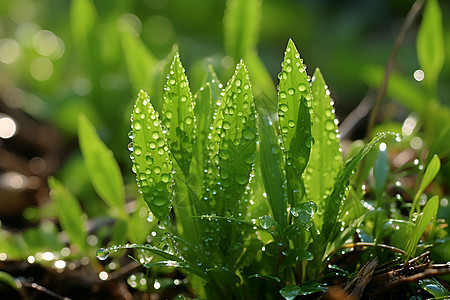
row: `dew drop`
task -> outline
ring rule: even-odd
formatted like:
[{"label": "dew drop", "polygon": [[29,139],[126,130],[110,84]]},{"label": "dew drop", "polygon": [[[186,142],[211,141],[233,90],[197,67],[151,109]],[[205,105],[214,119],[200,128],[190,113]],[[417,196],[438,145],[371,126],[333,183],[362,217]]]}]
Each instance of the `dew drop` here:
[{"label": "dew drop", "polygon": [[136,119],[136,120],[133,121],[133,128],[138,131],[139,130],[142,128],[141,121]]},{"label": "dew drop", "polygon": [[279,96],[281,99],[285,99],[287,95],[286,94],[285,92],[281,91],[280,93],[279,91]]},{"label": "dew drop", "polygon": [[193,120],[192,117],[186,117],[185,122],[188,126],[189,125],[192,124]]},{"label": "dew drop", "polygon": [[165,112],[165,114],[166,118],[171,119],[173,115],[171,111],[169,110]]},{"label": "dew drop", "polygon": [[268,229],[273,225],[273,221],[271,217],[266,215],[259,218],[259,220],[260,226],[264,229]]},{"label": "dew drop", "polygon": [[165,204],[166,203],[165,199],[157,197],[155,197],[152,201],[152,203],[158,206],[161,206]]},{"label": "dew drop", "polygon": [[134,152],[137,156],[140,156],[142,154],[142,150],[141,147],[140,147],[137,145],[136,144],[133,148]]},{"label": "dew drop", "polygon": [[152,138],[154,139],[158,139],[159,135],[160,134],[156,131],[155,130],[152,134]]},{"label": "dew drop", "polygon": [[236,79],[235,84],[237,87],[241,86],[241,80],[240,79]]},{"label": "dew drop", "polygon": [[304,83],[300,83],[298,86],[299,91],[303,92],[304,91],[306,90],[306,85]]},{"label": "dew drop", "polygon": [[176,81],[174,78],[171,78],[169,81],[170,84],[173,85],[177,82]]},{"label": "dew drop", "polygon": [[152,141],[150,143],[149,141],[149,146],[151,149],[155,149],[156,147],[156,143]]},{"label": "dew drop", "polygon": [[309,148],[310,148],[314,145],[315,141],[313,137],[311,136],[310,136],[306,138],[305,145]]},{"label": "dew drop", "polygon": [[284,104],[280,104],[280,106],[279,107],[282,112],[287,112],[288,110],[288,105]]},{"label": "dew drop", "polygon": [[184,94],[182,97],[181,95],[181,101],[184,102],[188,99],[187,98]]},{"label": "dew drop", "polygon": [[334,125],[332,121],[331,120],[327,120],[325,124],[325,125],[326,130],[332,130],[334,129]]},{"label": "dew drop", "polygon": [[157,166],[157,167],[154,168],[155,175],[156,174],[160,174],[161,170],[161,168]]},{"label": "dew drop", "polygon": [[295,127],[295,122],[293,120],[289,120],[288,124],[290,128],[291,126],[291,128]]},{"label": "dew drop", "polygon": [[161,175],[161,180],[166,183],[169,182],[170,178],[170,175],[166,173]]},{"label": "dew drop", "polygon": [[109,251],[105,249],[101,248],[96,251],[96,255],[97,259],[98,259],[102,261],[106,260],[107,259],[109,255]]},{"label": "dew drop", "polygon": [[247,129],[243,131],[243,137],[246,139],[253,139],[255,137],[255,133],[249,129]]},{"label": "dew drop", "polygon": [[292,71],[292,66],[291,65],[287,65],[286,68],[286,70],[288,73]]},{"label": "dew drop", "polygon": [[222,125],[222,128],[225,129],[230,129],[231,128],[231,124],[229,122],[225,121],[224,121]]},{"label": "dew drop", "polygon": [[283,133],[287,133],[289,131],[288,127],[285,126],[281,128],[281,132]]},{"label": "dew drop", "polygon": [[288,91],[289,95],[294,95],[295,91],[293,88],[289,88]]}]

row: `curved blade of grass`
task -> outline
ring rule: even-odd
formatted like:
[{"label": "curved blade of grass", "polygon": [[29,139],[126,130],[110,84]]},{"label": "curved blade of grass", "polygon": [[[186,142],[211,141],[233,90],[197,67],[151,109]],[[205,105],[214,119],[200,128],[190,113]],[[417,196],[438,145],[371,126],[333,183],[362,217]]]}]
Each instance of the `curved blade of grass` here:
[{"label": "curved blade of grass", "polygon": [[323,224],[320,230],[320,238],[322,241],[315,243],[314,247],[324,247],[324,241],[329,240],[337,228],[338,219],[343,203],[346,198],[346,193],[350,178],[357,166],[373,147],[379,143],[379,141],[389,135],[396,137],[399,141],[399,136],[391,133],[381,133],[374,138],[351,159],[346,164],[344,168],[338,176],[333,190],[330,196],[326,199],[326,203],[323,220]]},{"label": "curved blade of grass", "polygon": [[61,226],[66,233],[72,243],[78,246],[81,250],[86,252],[88,248],[87,239],[87,234],[83,223],[82,210],[79,202],[55,177],[49,177],[48,182],[51,192],[51,197],[55,203],[59,219]]},{"label": "curved blade of grass", "polygon": [[280,225],[281,230],[285,229],[287,225],[287,204],[286,175],[284,172],[283,163],[284,163],[281,145],[281,141],[279,141],[273,121],[269,115],[263,113],[259,119],[260,124],[259,128],[260,142],[260,160],[261,168],[260,168],[265,189],[275,221]]},{"label": "curved blade of grass", "polygon": [[171,267],[180,269],[188,271],[188,272],[199,276],[203,278],[207,278],[205,272],[197,268],[193,267],[187,263],[178,261],[158,261],[160,262],[148,263],[144,264],[144,268],[149,268],[157,266],[160,267]]},{"label": "curved blade of grass", "polygon": [[416,192],[410,212],[409,216],[409,220],[411,221],[414,213],[416,210],[419,214],[420,212],[419,201],[420,197],[425,189],[432,181],[435,178],[439,171],[441,166],[439,157],[435,154],[429,163],[426,169],[421,183],[417,192]]},{"label": "curved blade of grass", "polygon": [[145,201],[154,215],[161,220],[165,220],[171,208],[171,204],[173,196],[173,184],[172,163],[166,138],[162,130],[158,114],[154,109],[147,94],[141,90],[135,104],[132,116],[132,150],[133,170],[136,174],[138,185]]},{"label": "curved blade of grass", "polygon": [[427,203],[424,208],[423,213],[419,215],[416,222],[412,238],[408,239],[408,243],[406,249],[405,261],[411,257],[415,255],[416,249],[421,236],[432,219],[432,218],[436,217],[437,212],[439,205],[439,197],[434,195]]},{"label": "curved blade of grass", "polygon": [[283,143],[288,162],[291,160],[296,174],[301,174],[306,166],[313,141],[311,134],[311,126],[309,108],[311,105],[311,90],[304,65],[296,48],[292,40],[289,40],[286,50],[281,73],[279,75],[280,82],[278,95],[279,103],[278,112]]},{"label": "curved blade of grass", "polygon": [[336,178],[342,167],[342,157],[340,145],[338,128],[333,106],[330,98],[330,94],[322,75],[319,69],[316,69],[313,77],[312,86],[313,101],[312,102],[313,120],[311,130],[315,142],[311,149],[308,165],[305,170],[304,177],[305,189],[308,196],[308,200],[316,203],[318,207],[318,214],[315,215],[314,222],[317,228],[322,228],[322,222],[323,212],[326,205],[326,198],[331,194]]},{"label": "curved blade of grass", "polygon": [[418,31],[417,42],[417,53],[419,62],[425,74],[425,78],[424,79],[428,86],[434,89],[436,86],[438,76],[443,66],[445,59],[444,39],[442,18],[442,14],[438,0],[428,0],[423,15],[422,23]]},{"label": "curved blade of grass", "polygon": [[102,141],[98,136],[93,126],[89,121],[86,116],[80,115],[78,123],[78,131],[80,148],[87,168],[90,180],[96,192],[103,200],[107,204],[111,207],[116,209],[120,212],[122,217],[126,218],[126,213],[124,209],[125,195],[123,180],[117,161],[115,160],[112,152]]},{"label": "curved blade of grass", "polygon": [[190,93],[189,83],[187,78],[178,53],[176,53],[174,58],[167,78],[167,82],[165,86],[163,111],[162,116],[162,124],[167,131],[166,134],[168,145],[172,155],[184,174],[188,175],[190,165],[194,151],[196,124],[196,120],[194,114],[194,106],[191,91]]},{"label": "curved blade of grass", "polygon": [[262,0],[248,0],[244,1],[238,0],[228,0],[225,12],[224,21],[224,41],[227,54],[234,58],[235,61],[239,61],[240,59],[244,58],[248,51],[255,48],[257,43],[257,38],[259,31],[259,27],[261,18]]},{"label": "curved blade of grass", "polygon": [[250,180],[250,172],[252,171],[256,150],[256,126],[255,111],[252,92],[247,70],[242,60],[237,66],[235,73],[228,83],[223,96],[221,105],[218,109],[216,119],[218,128],[216,132],[220,135],[218,164],[219,170],[219,180],[215,183],[219,185],[222,192],[222,199],[220,204],[223,208],[221,215],[226,215],[224,212],[233,213],[236,205],[243,194]]}]

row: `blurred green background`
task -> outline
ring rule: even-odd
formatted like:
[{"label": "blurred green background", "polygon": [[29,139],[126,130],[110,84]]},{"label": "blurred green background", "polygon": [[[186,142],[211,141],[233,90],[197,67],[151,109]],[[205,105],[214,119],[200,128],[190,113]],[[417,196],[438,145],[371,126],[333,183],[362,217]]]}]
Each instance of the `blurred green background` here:
[{"label": "blurred green background", "polygon": [[[237,63],[227,53],[224,45],[223,20],[226,0],[141,0],[119,1],[1,0],[0,5],[0,112],[14,120],[17,128],[13,137],[0,139],[0,171],[11,176],[3,181],[5,191],[13,186],[14,192],[32,192],[36,204],[47,201],[46,176],[56,173],[80,199],[88,212],[91,201],[85,200],[95,195],[89,185],[77,146],[76,129],[79,114],[84,113],[93,122],[102,138],[114,152],[122,167],[128,182],[134,183],[127,147],[130,116],[133,102],[140,88],[157,95],[156,86],[138,86],[149,75],[144,72],[141,80],[134,75],[127,63],[127,45],[140,45],[145,56],[141,60],[159,69],[175,43],[178,47],[194,93],[199,88],[207,65],[212,64],[223,84],[227,81]],[[316,67],[321,68],[334,100],[338,119],[342,121],[381,80],[382,72],[405,17],[414,1],[395,0],[369,1],[318,1],[266,0],[262,3],[257,46],[258,54],[276,85],[284,50],[289,38],[294,39],[311,75]],[[413,74],[419,67],[416,52],[416,39],[420,16],[411,27],[397,56],[394,68],[414,85],[420,85],[413,78]],[[381,119],[403,122],[409,111],[396,102],[386,102],[389,113]],[[450,13],[450,2],[440,1],[443,15],[446,57],[450,57],[450,24],[446,21]],[[450,84],[439,84],[439,97],[444,107],[449,105]],[[443,83],[450,81],[450,65],[448,59],[438,80]],[[355,139],[364,136],[364,123],[349,137]],[[135,67],[146,71],[146,64]],[[140,55],[138,51],[130,55]]]}]

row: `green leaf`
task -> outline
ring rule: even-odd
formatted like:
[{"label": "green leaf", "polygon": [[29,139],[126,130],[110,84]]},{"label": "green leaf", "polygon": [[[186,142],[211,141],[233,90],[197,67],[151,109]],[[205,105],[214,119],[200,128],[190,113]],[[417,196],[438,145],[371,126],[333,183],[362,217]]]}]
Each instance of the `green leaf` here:
[{"label": "green leaf", "polygon": [[424,81],[434,89],[436,86],[438,76],[443,66],[445,59],[444,39],[442,18],[442,14],[438,0],[428,0],[423,15],[422,23],[418,31],[417,42],[417,53],[419,62],[425,74]]},{"label": "green leaf", "polygon": [[262,0],[247,0],[243,1],[239,0],[228,0],[225,12],[224,21],[224,40],[226,52],[237,61],[245,57],[248,51],[254,49],[257,43],[257,39],[261,18]]},{"label": "green leaf", "polygon": [[62,228],[66,233],[72,243],[76,245],[83,251],[87,251],[88,247],[87,240],[87,234],[84,226],[82,210],[78,200],[55,178],[50,176],[48,183],[51,190],[51,197],[55,203],[59,220]]},{"label": "green leaf", "polygon": [[80,147],[91,182],[98,195],[111,207],[117,209],[125,218],[126,214],[124,209],[125,195],[122,176],[117,162],[114,158],[112,151],[104,144],[98,136],[93,126],[84,115],[80,115],[78,123],[78,131]]},{"label": "green leaf", "polygon": [[97,19],[97,13],[96,8],[92,0],[71,0],[70,17],[72,33],[74,39],[76,43],[86,51],[89,46],[90,38]]},{"label": "green leaf", "polygon": [[[326,240],[331,238],[333,232],[337,230],[338,217],[342,208],[342,206],[346,198],[346,191],[349,184],[349,180],[351,176],[360,162],[374,146],[378,144],[379,141],[388,135],[395,136],[398,141],[400,139],[397,135],[389,133],[381,133],[374,138],[349,161],[348,161],[343,169],[338,176],[333,190],[330,196],[326,199],[326,203],[323,220],[323,225],[320,231],[320,239],[324,239]],[[315,240],[315,246],[324,247],[323,240],[316,243]]]},{"label": "green leaf", "polygon": [[436,215],[439,207],[439,197],[434,195],[427,203],[424,208],[423,213],[418,216],[413,233],[412,238],[408,239],[408,243],[406,248],[406,252],[405,259],[407,259],[411,256],[415,256],[415,251],[417,248],[418,243],[423,233],[430,222]]},{"label": "green leaf", "polygon": [[278,112],[285,156],[288,166],[291,166],[294,176],[298,179],[303,172],[308,162],[311,148],[315,141],[311,135],[310,107],[311,105],[311,91],[305,68],[298,52],[292,40],[289,40],[285,54],[282,70],[279,76],[280,81],[278,95],[279,103]]},{"label": "green leaf", "polygon": [[150,232],[153,225],[152,220],[153,216],[149,216],[149,212],[147,207],[142,197],[138,197],[136,201],[136,208],[128,222],[127,238],[130,242],[135,243],[141,243],[145,241],[148,234]]},{"label": "green leaf", "polygon": [[425,279],[419,280],[419,283],[420,287],[435,297],[435,299],[447,299],[450,295],[450,294],[449,290],[442,285],[439,281],[433,278],[429,278]]},{"label": "green leaf", "polygon": [[[256,50],[248,51],[248,52],[244,59],[248,68],[250,76],[252,80],[252,89],[255,96],[255,102],[256,110],[259,111],[260,107],[266,110],[270,113],[276,113],[277,109],[276,89],[275,88],[274,83],[270,74],[261,60]],[[261,94],[263,94],[267,97],[257,97]],[[259,102],[258,100],[267,100],[263,102]]]},{"label": "green leaf", "polygon": [[280,290],[280,294],[282,295],[284,299],[288,300],[292,300],[296,298],[298,296],[302,294],[302,291],[300,287],[296,285],[288,285],[286,286]]},{"label": "green leaf", "polygon": [[176,53],[174,58],[167,78],[167,82],[165,86],[163,113],[162,114],[162,123],[166,131],[166,135],[169,148],[174,159],[178,164],[184,174],[187,176],[194,151],[196,124],[196,120],[194,114],[194,105],[187,78],[178,53]]},{"label": "green leaf", "polygon": [[132,116],[132,147],[133,151],[132,158],[134,163],[133,170],[136,174],[138,185],[145,201],[154,215],[163,222],[168,215],[171,208],[171,203],[173,196],[173,184],[172,163],[168,146],[167,141],[162,129],[158,114],[154,109],[147,94],[141,90],[135,104]]},{"label": "green leaf", "polygon": [[303,260],[312,260],[314,257],[311,253],[305,250],[299,249],[289,249],[283,253],[284,257],[284,259],[280,267],[280,270],[283,270],[294,265],[295,264],[302,261]]},{"label": "green leaf", "polygon": [[278,139],[274,123],[275,123],[268,114],[262,113],[259,119],[260,124],[259,128],[260,142],[260,169],[265,188],[275,221],[279,223],[282,230],[287,226],[287,202],[286,175],[283,166],[283,155],[281,146]]},{"label": "green leaf", "polygon": [[0,271],[0,282],[2,282],[6,284],[15,290],[18,291],[20,290],[21,286],[20,282],[18,280],[16,281],[14,277],[12,277],[9,273],[2,271]]},{"label": "green leaf", "polygon": [[387,151],[385,150],[380,150],[374,165],[373,172],[375,180],[376,186],[376,199],[379,204],[381,204],[382,198],[382,194],[385,189],[386,183],[389,170],[389,166],[387,158]]},{"label": "green leaf", "polygon": [[235,207],[249,183],[250,176],[255,158],[256,150],[256,128],[255,111],[252,92],[247,70],[242,60],[236,67],[236,71],[228,83],[219,107],[213,127],[218,137],[215,138],[219,140],[219,150],[216,162],[219,169],[219,178],[217,182],[218,188],[221,192],[222,199],[218,206],[223,206],[223,210],[218,211],[233,213]]},{"label": "green leaf", "polygon": [[150,81],[157,63],[157,60],[139,37],[135,33],[130,30],[122,32],[120,37],[130,81],[136,93],[143,87],[147,87],[150,85]]},{"label": "green leaf", "polygon": [[316,69],[313,77],[312,86],[313,101],[312,102],[313,120],[311,130],[315,142],[311,149],[308,165],[303,176],[306,190],[308,196],[308,200],[315,202],[319,208],[319,212],[314,219],[315,225],[320,229],[322,224],[322,213],[326,205],[325,199],[331,194],[337,175],[342,168],[342,156],[339,141],[338,129],[333,106],[330,100],[330,95],[320,70]]},{"label": "green leaf", "polygon": [[432,181],[435,178],[439,171],[441,166],[439,157],[436,155],[434,155],[427,167],[421,183],[417,192],[416,192],[410,212],[409,216],[409,220],[411,220],[413,215],[415,211],[420,212],[419,201],[420,197],[425,189]]}]

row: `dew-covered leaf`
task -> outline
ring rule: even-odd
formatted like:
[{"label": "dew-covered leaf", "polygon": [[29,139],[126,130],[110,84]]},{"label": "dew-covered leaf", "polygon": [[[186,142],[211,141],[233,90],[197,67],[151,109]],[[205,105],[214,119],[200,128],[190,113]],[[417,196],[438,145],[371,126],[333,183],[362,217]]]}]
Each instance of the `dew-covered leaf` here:
[{"label": "dew-covered leaf", "polygon": [[81,206],[78,200],[54,177],[49,177],[48,182],[51,192],[51,197],[55,203],[60,223],[62,228],[66,233],[72,243],[78,246],[81,250],[85,251],[88,249],[87,238],[87,234],[84,225]]},{"label": "dew-covered leaf", "polygon": [[355,155],[352,159],[347,162],[343,170],[339,173],[332,192],[326,200],[326,204],[324,212],[322,228],[320,230],[320,236],[322,241],[315,241],[315,246],[320,247],[324,247],[324,242],[331,237],[331,234],[337,229],[338,217],[342,208],[343,203],[346,198],[346,191],[349,185],[349,179],[360,162],[374,146],[378,144],[379,141],[389,135],[390,135],[399,139],[399,137],[394,134],[388,133],[382,133],[378,135]]},{"label": "dew-covered leaf", "polygon": [[123,181],[119,166],[113,155],[112,151],[106,146],[98,136],[93,126],[84,115],[80,115],[78,125],[78,131],[80,148],[87,168],[90,180],[96,192],[103,200],[107,204],[111,207],[115,208],[125,216],[126,214],[124,210],[125,196]]},{"label": "dew-covered leaf", "polygon": [[219,172],[219,178],[216,182],[217,189],[220,190],[221,201],[217,205],[220,213],[228,212],[232,213],[249,182],[256,151],[256,126],[255,111],[252,93],[247,70],[242,61],[237,66],[235,73],[228,83],[216,115],[216,119],[214,120],[212,142],[213,144],[218,142],[218,157],[214,154],[212,158],[217,165]]},{"label": "dew-covered leaf", "polygon": [[302,294],[302,291],[299,286],[295,285],[287,285],[281,289],[280,292],[284,299],[288,300],[292,300],[296,298],[298,296]]},{"label": "dew-covered leaf", "polygon": [[437,280],[434,278],[428,278],[420,280],[419,279],[419,284],[421,288],[425,290],[429,293],[435,297],[435,299],[448,299],[450,296],[450,291],[445,287]]},{"label": "dew-covered leaf", "polygon": [[314,223],[320,229],[322,222],[322,213],[326,205],[325,199],[331,194],[337,175],[342,168],[342,156],[340,149],[337,121],[335,115],[333,106],[330,97],[330,93],[319,69],[316,69],[313,77],[312,86],[312,93],[313,97],[312,106],[312,115],[313,119],[311,131],[315,142],[311,149],[308,165],[303,176],[307,194],[309,200],[315,202],[319,208],[319,214],[315,216]]},{"label": "dew-covered leaf", "polygon": [[311,135],[311,122],[310,117],[311,95],[311,90],[305,68],[298,52],[292,40],[289,40],[286,50],[281,73],[279,74],[280,84],[279,82],[278,102],[279,100],[278,112],[281,132],[287,165],[292,167],[293,174],[297,179],[301,176],[308,162],[311,148],[314,143],[314,139]]},{"label": "dew-covered leaf", "polygon": [[205,272],[198,268],[192,266],[187,263],[180,261],[157,261],[159,262],[155,262],[147,263],[143,266],[147,268],[156,267],[171,267],[181,269],[193,274],[197,275],[201,277],[206,277]]},{"label": "dew-covered leaf", "polygon": [[415,211],[420,212],[419,201],[420,197],[427,186],[431,183],[438,173],[440,169],[441,165],[439,157],[435,154],[429,163],[426,169],[422,180],[418,190],[415,195],[412,206],[410,211],[409,220],[411,220],[413,215]]},{"label": "dew-covered leaf", "polygon": [[428,0],[423,15],[422,23],[418,31],[417,42],[417,53],[419,62],[425,74],[424,80],[432,87],[436,86],[438,76],[443,66],[445,59],[444,39],[442,18],[442,14],[438,0]]},{"label": "dew-covered leaf", "polygon": [[248,51],[256,47],[261,18],[262,0],[248,0],[244,1],[238,0],[228,0],[225,12],[224,21],[224,40],[226,52],[237,61],[245,57]]},{"label": "dew-covered leaf", "polygon": [[283,231],[287,224],[287,202],[286,177],[283,166],[283,154],[280,142],[276,133],[274,122],[269,115],[262,113],[259,119],[260,124],[259,128],[260,142],[260,169],[265,188],[273,215]]},{"label": "dew-covered leaf", "polygon": [[292,266],[298,262],[302,261],[303,260],[307,260],[311,261],[314,257],[311,253],[305,250],[299,249],[289,249],[283,252],[284,258],[284,259],[280,267],[281,271]]},{"label": "dew-covered leaf", "polygon": [[174,159],[178,164],[184,174],[188,174],[190,165],[195,148],[195,142],[196,120],[194,114],[194,107],[193,98],[189,87],[189,83],[183,67],[178,53],[176,53],[169,71],[165,87],[163,111],[162,116],[162,123],[166,131],[166,135],[169,148]]},{"label": "dew-covered leaf", "polygon": [[133,110],[132,119],[132,130],[131,134],[132,142],[132,148],[133,170],[136,174],[138,185],[145,201],[154,215],[160,220],[164,220],[171,208],[171,203],[173,196],[173,191],[172,187],[173,183],[172,163],[166,138],[163,132],[158,114],[150,103],[150,99],[144,91],[140,91]]},{"label": "dew-covered leaf", "polygon": [[415,256],[415,251],[421,236],[432,219],[436,216],[439,205],[439,196],[434,196],[428,201],[424,208],[423,213],[419,215],[415,224],[415,229],[414,227],[412,238],[408,238],[408,243],[406,249],[406,254],[405,258],[407,259],[411,256]]}]

